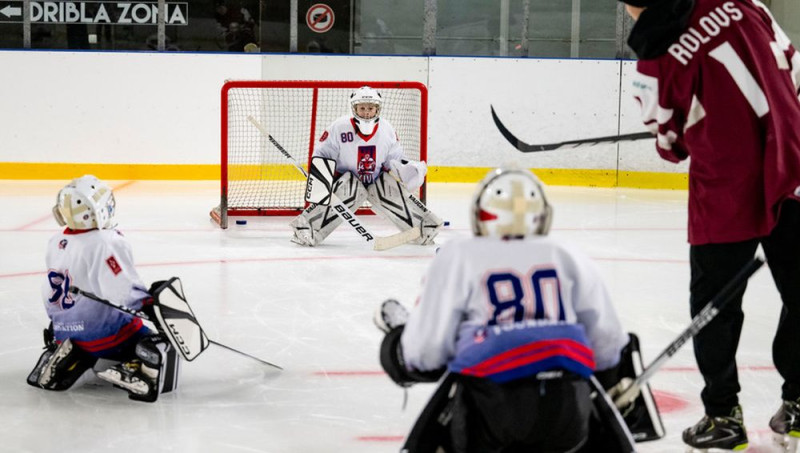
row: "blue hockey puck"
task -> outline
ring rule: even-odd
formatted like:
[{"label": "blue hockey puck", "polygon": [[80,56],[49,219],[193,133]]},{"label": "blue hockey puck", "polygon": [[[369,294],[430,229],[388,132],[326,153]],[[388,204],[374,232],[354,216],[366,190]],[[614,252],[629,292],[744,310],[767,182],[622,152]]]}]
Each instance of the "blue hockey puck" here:
[{"label": "blue hockey puck", "polygon": [[245,220],[236,220],[236,224],[239,225],[246,225],[247,223],[247,221]]}]

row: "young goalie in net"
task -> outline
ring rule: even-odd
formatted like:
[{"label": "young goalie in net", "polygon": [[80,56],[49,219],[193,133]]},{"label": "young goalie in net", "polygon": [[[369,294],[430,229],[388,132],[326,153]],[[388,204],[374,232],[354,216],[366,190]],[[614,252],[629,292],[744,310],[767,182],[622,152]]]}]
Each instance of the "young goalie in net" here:
[{"label": "young goalie in net", "polygon": [[[323,186],[349,208],[354,211],[366,200],[370,201],[372,210],[395,225],[402,231],[415,229],[420,232],[412,242],[423,245],[432,244],[442,225],[442,221],[411,193],[423,184],[427,169],[425,162],[405,160],[402,146],[392,125],[380,116],[383,103],[380,93],[371,87],[365,86],[354,90],[349,101],[352,112],[335,120],[322,135],[315,148],[309,175],[309,186]],[[303,246],[317,246],[344,220],[335,206],[324,203],[311,205],[290,223],[294,233],[292,241]],[[326,171],[333,168],[335,172]]]}]

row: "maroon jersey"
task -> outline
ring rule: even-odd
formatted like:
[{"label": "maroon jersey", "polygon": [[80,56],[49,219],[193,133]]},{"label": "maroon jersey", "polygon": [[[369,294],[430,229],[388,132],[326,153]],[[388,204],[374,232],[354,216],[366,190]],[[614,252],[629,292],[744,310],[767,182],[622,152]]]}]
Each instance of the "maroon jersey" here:
[{"label": "maroon jersey", "polygon": [[676,163],[691,156],[689,171],[689,242],[694,245],[734,242],[766,236],[776,224],[780,202],[789,197],[800,198],[800,100],[798,94],[800,79],[800,56],[764,5],[755,0],[697,0],[685,31],[668,48],[667,52],[657,57],[638,61],[633,87],[636,99],[641,103],[643,121],[657,136],[656,148],[662,158]]}]

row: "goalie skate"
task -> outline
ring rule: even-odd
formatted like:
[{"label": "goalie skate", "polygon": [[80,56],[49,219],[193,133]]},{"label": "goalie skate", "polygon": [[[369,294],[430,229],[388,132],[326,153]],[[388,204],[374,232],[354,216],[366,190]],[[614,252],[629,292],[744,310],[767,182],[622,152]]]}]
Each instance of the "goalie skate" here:
[{"label": "goalie skate", "polygon": [[95,364],[97,359],[90,356],[72,344],[71,339],[66,339],[54,349],[47,348],[40,358],[36,367],[28,377],[28,383],[49,390],[63,391],[70,388]]},{"label": "goalie skate", "polygon": [[133,394],[137,395],[146,396],[155,391],[156,379],[157,375],[149,376],[147,370],[149,369],[138,360],[121,363],[101,372],[97,373],[98,377],[116,386],[126,390]]},{"label": "goalie skate", "polygon": [[773,441],[781,452],[797,452],[798,446],[798,441],[800,441],[800,401],[784,401],[778,411],[770,420],[769,426],[773,431]]},{"label": "goalie skate", "polygon": [[58,347],[47,359],[47,360],[42,367],[37,380],[40,387],[45,388],[51,385],[51,383],[55,381],[57,366],[72,354],[72,342],[68,339],[61,343]]}]

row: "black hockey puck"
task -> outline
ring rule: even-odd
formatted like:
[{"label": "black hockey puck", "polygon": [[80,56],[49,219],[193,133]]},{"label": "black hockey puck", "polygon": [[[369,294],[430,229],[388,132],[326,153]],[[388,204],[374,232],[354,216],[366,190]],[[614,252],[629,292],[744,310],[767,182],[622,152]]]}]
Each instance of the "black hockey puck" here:
[{"label": "black hockey puck", "polygon": [[247,221],[245,220],[236,220],[236,224],[239,225],[246,225],[247,223]]},{"label": "black hockey puck", "polygon": [[443,224],[445,226],[449,226],[450,224],[450,222],[448,221],[444,221]]}]

